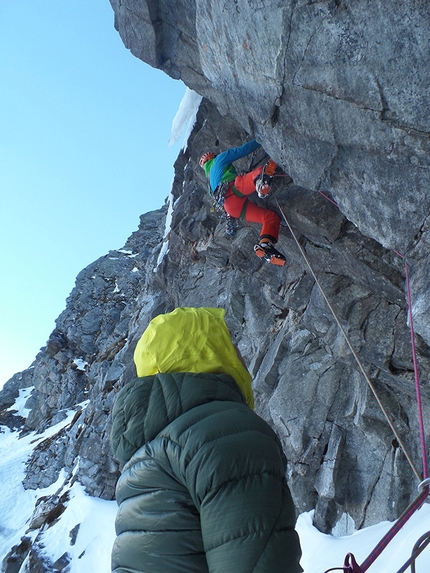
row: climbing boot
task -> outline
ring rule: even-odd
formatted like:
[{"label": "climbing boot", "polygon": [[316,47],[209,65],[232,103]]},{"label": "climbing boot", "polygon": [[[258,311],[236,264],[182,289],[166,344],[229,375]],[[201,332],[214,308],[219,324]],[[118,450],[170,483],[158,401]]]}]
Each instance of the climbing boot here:
[{"label": "climbing boot", "polygon": [[274,174],[277,168],[277,165],[271,158],[264,166],[261,173],[255,182],[256,188],[257,193],[260,198],[266,198],[270,192],[271,189],[270,184],[272,180]]},{"label": "climbing boot", "polygon": [[254,250],[256,254],[259,258],[264,259],[268,262],[275,265],[279,266],[283,266],[286,264],[286,260],[284,256],[275,248],[271,242],[268,241],[264,242],[260,242],[254,246]]}]

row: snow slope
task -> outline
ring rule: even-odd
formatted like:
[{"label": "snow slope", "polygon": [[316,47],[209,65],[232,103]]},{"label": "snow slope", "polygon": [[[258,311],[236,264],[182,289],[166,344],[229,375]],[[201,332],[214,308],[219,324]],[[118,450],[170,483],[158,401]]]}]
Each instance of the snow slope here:
[{"label": "snow slope", "polygon": [[[34,539],[40,530],[27,531],[37,500],[46,495],[69,493],[69,500],[60,518],[39,534],[38,543],[42,554],[53,563],[62,558],[70,562],[70,573],[108,573],[110,569],[110,552],[115,537],[114,526],[116,503],[94,498],[86,494],[83,487],[77,482],[70,484],[70,479],[63,475],[48,488],[41,490],[25,490],[22,485],[26,463],[34,447],[70,423],[75,412],[71,410],[62,422],[51,427],[42,434],[31,433],[20,438],[18,432],[13,432],[4,426],[0,426],[0,483],[4,486],[0,498],[0,562],[5,557],[12,546],[19,543],[22,536],[26,535]],[[352,552],[359,563],[363,562],[375,545],[391,526],[390,522],[384,522],[354,533],[349,536],[338,537],[323,534],[312,526],[312,511],[299,516],[297,527],[303,550],[302,565],[306,573],[322,573],[329,568],[342,566],[346,553]],[[395,573],[408,559],[413,546],[420,536],[430,529],[430,504],[425,504],[404,527],[385,551],[369,569],[370,573]],[[10,410],[23,417],[27,415],[24,405],[31,388],[20,391],[20,396]],[[426,549],[417,561],[417,573],[426,573],[430,561],[430,549]]]}]

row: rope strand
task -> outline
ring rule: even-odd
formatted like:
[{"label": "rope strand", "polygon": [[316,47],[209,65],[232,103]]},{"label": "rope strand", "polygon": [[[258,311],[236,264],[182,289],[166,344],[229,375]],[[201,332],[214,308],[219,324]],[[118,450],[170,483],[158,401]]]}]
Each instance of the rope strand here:
[{"label": "rope strand", "polygon": [[421,536],[415,544],[411,556],[405,564],[399,569],[397,573],[403,573],[411,566],[411,573],[415,573],[415,563],[417,558],[425,548],[426,546],[430,544],[430,531]]},{"label": "rope strand", "polygon": [[[415,512],[423,505],[430,493],[430,479],[428,475],[428,465],[421,397],[413,322],[408,263],[405,259],[405,270],[412,353],[418,410],[418,418],[423,470],[423,481],[419,484],[420,495],[410,504],[361,565],[358,565],[351,553],[346,556],[344,566],[340,568],[329,569],[326,573],[330,571],[341,570],[347,573],[365,573],[394,537]],[[297,239],[294,232],[276,198],[278,207],[321,292],[333,315],[351,351],[372,391],[415,474],[420,482],[420,475],[399,436],[377,394],[375,389],[351,343],[336,314],[324,292],[312,268],[304,250]],[[415,573],[415,561],[418,556],[430,542],[430,532],[426,532],[416,543],[413,549],[411,557],[401,568],[397,573],[404,573],[411,565],[411,572]],[[335,202],[323,193],[319,192],[323,196],[337,206]],[[399,252],[395,251],[400,257],[404,258]]]},{"label": "rope strand", "polygon": [[407,292],[408,306],[411,340],[415,385],[417,401],[419,430],[420,432],[420,442],[422,458],[423,474],[423,479],[425,480],[429,477],[428,472],[427,451],[423,417],[419,375],[415,343],[415,335],[413,321],[409,274],[409,266],[407,260],[405,260],[405,268]]},{"label": "rope strand", "polygon": [[392,431],[418,480],[421,481],[421,477],[397,430],[392,422],[386,409],[382,403],[372,382],[369,377],[346,332],[339,320],[335,311],[325,293],[313,269],[303,248],[300,244],[286,216],[277,199],[275,198],[278,208],[282,215],[308,267],[338,326],[343,335],[348,346],[360,369],[375,397]]},{"label": "rope strand", "polygon": [[416,511],[421,508],[429,494],[428,487],[423,489],[416,499],[410,504],[390,529],[384,536],[374,549],[360,566],[362,573],[364,573],[382,552],[398,532]]}]

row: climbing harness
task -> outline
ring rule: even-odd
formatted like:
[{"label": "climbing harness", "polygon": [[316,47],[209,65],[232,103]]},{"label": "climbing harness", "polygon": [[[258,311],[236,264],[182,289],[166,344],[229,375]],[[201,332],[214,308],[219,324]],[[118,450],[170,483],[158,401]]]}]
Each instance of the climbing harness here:
[{"label": "climbing harness", "polygon": [[[365,573],[370,566],[382,552],[398,532],[416,511],[421,508],[429,495],[430,481],[428,474],[428,468],[420,387],[415,345],[415,335],[413,325],[408,263],[405,259],[406,282],[408,303],[409,320],[411,335],[412,351],[420,433],[420,438],[423,472],[423,481],[419,473],[379,397],[373,384],[364,368],[363,364],[354,349],[346,332],[342,326],[313,269],[303,248],[297,238],[277,199],[275,198],[278,207],[292,236],[300,251],[314,279],[350,349],[359,367],[374,395],[383,413],[414,473],[420,482],[419,488],[420,492],[417,498],[410,504],[361,565],[358,564],[353,554],[349,552],[345,558],[343,567],[332,568],[326,571],[343,571],[347,573]],[[415,573],[415,561],[417,557],[430,542],[430,531],[419,539],[415,545],[410,559],[397,573],[403,573],[409,566],[413,566],[412,573]],[[319,192],[323,196],[337,206],[335,202],[323,193]]]},{"label": "climbing harness", "polygon": [[213,202],[211,211],[217,212],[221,220],[225,222],[225,231],[228,236],[233,236],[238,226],[238,220],[232,217],[227,212],[224,207],[225,198],[230,186],[230,182],[224,182],[219,184],[213,193],[210,192]]}]

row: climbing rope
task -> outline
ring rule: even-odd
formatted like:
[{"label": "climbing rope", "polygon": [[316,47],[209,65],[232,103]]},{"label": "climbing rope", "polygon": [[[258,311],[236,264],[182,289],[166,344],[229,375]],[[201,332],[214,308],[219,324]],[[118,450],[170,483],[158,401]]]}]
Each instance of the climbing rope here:
[{"label": "climbing rope", "polygon": [[430,530],[428,532],[421,536],[415,544],[412,551],[411,558],[399,569],[397,573],[404,573],[411,566],[411,573],[415,573],[416,569],[415,568],[415,563],[417,558],[425,548],[426,546],[430,544]]},{"label": "climbing rope", "polygon": [[[352,553],[348,553],[345,558],[343,566],[328,569],[324,573],[329,573],[335,571],[342,571],[345,573],[365,573],[370,566],[393,538],[398,531],[412,514],[415,509],[410,514],[409,512],[417,500],[402,514],[403,519],[400,526],[397,521],[394,525],[375,548],[363,564],[359,565]],[[396,573],[403,573],[411,566],[411,573],[415,573],[415,562],[417,558],[430,543],[430,531],[420,537],[413,548],[411,556],[408,560]],[[425,502],[425,496],[420,506]]]},{"label": "climbing rope", "polygon": [[427,453],[423,418],[420,385],[418,366],[415,343],[415,335],[413,323],[413,319],[411,297],[409,273],[409,266],[407,260],[405,260],[405,268],[408,304],[409,320],[411,336],[412,356],[413,357],[414,373],[415,386],[417,399],[418,417],[420,436],[420,442],[422,459],[423,473],[423,479],[425,480],[429,477],[428,472],[428,468]]},{"label": "climbing rope", "polygon": [[[430,480],[428,476],[428,468],[419,379],[415,345],[415,336],[413,326],[409,274],[407,260],[405,266],[409,313],[409,320],[411,332],[412,350],[417,398],[421,448],[424,478],[419,487],[420,493],[416,499],[410,504],[362,564],[358,565],[353,554],[349,552],[345,558],[343,567],[330,569],[325,572],[341,570],[347,573],[365,573],[370,566],[382,552],[398,532],[410,518],[424,503],[429,495]],[[278,200],[275,198],[278,207],[289,229],[291,234],[303,257],[314,279],[350,349],[361,371],[373,393],[384,415],[415,475],[421,482],[421,477],[390,418],[388,413],[381,401],[372,382],[367,374],[361,361],[354,349],[346,332],[341,324],[314,271],[303,248],[299,242]],[[398,573],[403,573],[411,564],[413,568],[412,573],[415,573],[415,562],[416,558],[430,542],[430,532],[420,538],[414,547],[411,558]],[[336,205],[330,198],[320,192],[324,196]]]},{"label": "climbing rope", "polygon": [[317,192],[329,201],[334,205],[337,207],[338,207],[338,204],[332,199],[327,195],[321,191],[319,191]]},{"label": "climbing rope", "polygon": [[402,439],[390,418],[388,412],[381,401],[374,385],[367,373],[358,355],[353,347],[348,335],[342,325],[335,311],[325,293],[313,269],[303,248],[300,244],[288,220],[277,199],[275,198],[278,208],[282,215],[308,267],[338,326],[351,352],[376,399],[388,423],[400,446],[418,480],[421,481],[421,477],[407,449],[404,444]]},{"label": "climbing rope", "polygon": [[[429,494],[428,484],[422,488],[421,492],[418,496],[406,509],[380,541],[369,555],[357,570],[357,573],[365,573],[375,560],[380,555],[390,542],[415,512],[422,507]],[[347,572],[356,573],[354,569],[350,570],[346,569]]]},{"label": "climbing rope", "polygon": [[[408,262],[402,254],[398,251],[394,249],[394,253],[403,259],[405,263],[405,279],[407,292],[408,312],[411,337],[412,357],[413,361],[415,386],[416,391],[419,429],[420,433],[420,442],[423,470],[423,480],[427,479],[429,476],[428,471],[427,452],[423,419],[421,395],[419,375],[415,342],[415,334],[414,330],[412,308]],[[337,207],[339,207],[337,203],[327,195],[321,191],[317,191],[319,193]],[[421,478],[416,474],[419,480]]]}]

